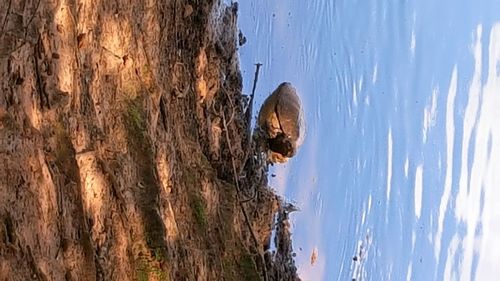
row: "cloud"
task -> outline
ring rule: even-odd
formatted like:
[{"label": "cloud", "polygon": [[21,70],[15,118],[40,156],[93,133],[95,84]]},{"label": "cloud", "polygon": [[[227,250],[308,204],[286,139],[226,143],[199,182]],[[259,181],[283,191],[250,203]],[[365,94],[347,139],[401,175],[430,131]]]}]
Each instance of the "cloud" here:
[{"label": "cloud", "polygon": [[496,276],[500,275],[500,268],[496,263],[500,258],[500,241],[497,236],[500,231],[500,206],[497,202],[500,197],[500,156],[500,110],[500,36],[500,22],[493,26],[489,35],[488,58],[488,76],[485,84],[481,86],[482,68],[481,62],[483,59],[481,39],[482,25],[477,26],[476,39],[474,46],[475,69],[468,95],[468,99],[464,114],[463,133],[460,140],[454,140],[450,139],[454,131],[454,123],[448,119],[454,117],[448,114],[453,105],[447,107],[447,166],[445,182],[445,190],[441,199],[438,223],[438,229],[435,236],[435,256],[439,258],[443,228],[444,217],[448,203],[452,183],[451,168],[453,164],[453,141],[462,141],[462,148],[459,155],[461,164],[457,195],[455,205],[455,217],[458,225],[465,225],[465,233],[459,232],[454,234],[447,251],[444,272],[444,280],[490,280]]},{"label": "cloud", "polygon": [[421,213],[422,198],[423,186],[423,169],[422,165],[418,165],[416,169],[415,181],[414,194],[415,211],[415,215],[419,220]]},{"label": "cloud", "polygon": [[439,254],[441,250],[441,242],[443,230],[445,212],[446,212],[450,198],[452,182],[453,153],[454,149],[454,135],[455,131],[454,112],[455,101],[457,90],[457,67],[455,66],[453,70],[448,93],[446,112],[446,166],[444,190],[441,198],[439,210],[438,227],[435,237],[435,257],[437,262],[439,263]]},{"label": "cloud", "polygon": [[[468,221],[466,250],[470,257],[474,253],[479,255],[476,280],[486,280],[500,275],[500,267],[496,264],[500,257],[500,241],[498,237],[500,230],[500,206],[497,201],[500,196],[500,122],[500,116],[499,112],[500,104],[500,22],[493,26],[490,35],[488,77],[486,83],[483,88],[483,92],[480,117],[478,121],[473,164],[471,171],[471,182],[469,199],[475,201],[469,206],[467,214],[469,221]],[[480,187],[484,193],[484,205],[481,207],[481,202]],[[483,226],[479,236],[475,237],[476,229]],[[466,267],[465,274],[470,270]]]},{"label": "cloud", "polygon": [[393,157],[393,143],[392,130],[390,127],[389,130],[387,140],[387,148],[388,146],[387,155],[387,172],[386,193],[386,198],[389,203],[390,200],[391,186],[393,163],[392,165]]}]

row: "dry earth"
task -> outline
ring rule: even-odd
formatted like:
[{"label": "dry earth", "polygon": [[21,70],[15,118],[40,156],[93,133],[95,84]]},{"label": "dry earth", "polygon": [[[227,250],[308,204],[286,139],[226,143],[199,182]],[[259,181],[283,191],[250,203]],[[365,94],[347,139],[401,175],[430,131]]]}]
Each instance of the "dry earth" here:
[{"label": "dry earth", "polygon": [[[287,219],[289,210],[267,186],[266,165],[248,138],[248,121],[245,117],[246,100],[241,93],[242,83],[238,58],[237,4],[227,7],[219,1],[173,1],[33,0],[6,0],[0,2],[0,280],[298,280],[293,260]],[[269,252],[271,230],[276,227],[276,252]]]}]

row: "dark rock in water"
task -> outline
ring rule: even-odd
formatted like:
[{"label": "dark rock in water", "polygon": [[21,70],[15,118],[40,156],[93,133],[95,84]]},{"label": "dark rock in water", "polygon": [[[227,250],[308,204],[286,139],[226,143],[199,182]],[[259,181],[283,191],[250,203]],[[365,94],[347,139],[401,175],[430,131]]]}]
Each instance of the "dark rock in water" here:
[{"label": "dark rock in water", "polygon": [[301,280],[297,274],[297,268],[295,264],[294,258],[296,254],[293,251],[292,245],[289,218],[289,212],[285,202],[280,202],[280,204],[277,215],[276,226],[275,224],[276,235],[274,239],[276,249],[273,253],[267,251],[265,255],[266,264],[269,280],[292,281],[297,281]]}]

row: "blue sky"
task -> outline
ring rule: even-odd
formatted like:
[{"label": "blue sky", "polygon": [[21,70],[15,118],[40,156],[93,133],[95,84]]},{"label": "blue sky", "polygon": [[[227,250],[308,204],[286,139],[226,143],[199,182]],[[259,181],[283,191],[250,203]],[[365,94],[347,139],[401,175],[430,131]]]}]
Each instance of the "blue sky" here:
[{"label": "blue sky", "polygon": [[[349,280],[354,276],[361,280],[495,280],[500,274],[500,239],[500,211],[496,201],[500,194],[500,49],[500,2],[488,1],[273,1],[240,1],[239,25],[249,42],[239,49],[245,92],[250,92],[255,62],[263,63],[258,85],[257,106],[282,81],[291,81],[299,91],[306,113],[307,137],[298,155],[286,164],[274,166],[275,178],[270,179],[272,187],[302,208],[293,217],[293,238],[301,277],[305,280]],[[316,248],[319,260],[312,266],[309,257]],[[361,262],[352,261],[362,245],[363,251]]]}]

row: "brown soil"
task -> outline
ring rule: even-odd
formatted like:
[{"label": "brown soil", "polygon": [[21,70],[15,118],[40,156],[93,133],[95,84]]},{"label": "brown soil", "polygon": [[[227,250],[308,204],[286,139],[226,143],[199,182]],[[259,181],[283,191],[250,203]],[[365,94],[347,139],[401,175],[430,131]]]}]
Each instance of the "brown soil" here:
[{"label": "brown soil", "polygon": [[[0,2],[0,280],[298,280],[293,260],[287,220],[288,210],[267,186],[266,167],[261,155],[249,141],[244,98],[241,93],[242,83],[237,52],[237,4],[227,7],[217,1],[161,1],[145,0],[120,3],[113,1],[36,1],[10,0]],[[275,213],[279,214],[275,253],[268,252]]]}]

